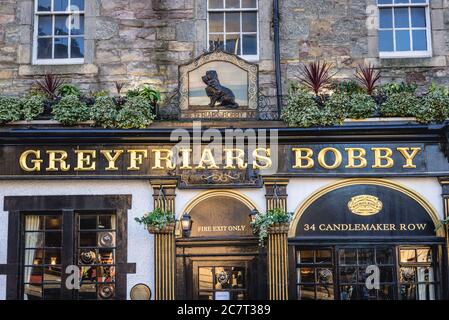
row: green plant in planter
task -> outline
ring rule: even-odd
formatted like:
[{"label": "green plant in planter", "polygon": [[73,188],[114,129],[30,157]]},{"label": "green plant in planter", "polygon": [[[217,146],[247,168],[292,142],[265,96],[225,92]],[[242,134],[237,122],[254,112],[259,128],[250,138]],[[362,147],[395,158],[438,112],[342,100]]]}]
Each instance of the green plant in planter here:
[{"label": "green plant in planter", "polygon": [[392,93],[388,95],[385,102],[381,104],[380,109],[381,116],[388,117],[404,117],[413,116],[417,107],[420,103],[419,99],[414,93],[407,91],[403,91],[405,92]]},{"label": "green plant in planter", "polygon": [[345,91],[335,91],[329,98],[326,102],[326,107],[328,123],[333,124],[341,124],[348,115],[348,110],[352,94],[352,93]]},{"label": "green plant in planter", "polygon": [[130,90],[129,90],[126,95],[128,98],[137,97],[142,97],[151,103],[152,106],[154,106],[161,100],[161,96],[160,91],[156,89],[149,85],[144,85],[136,89]]},{"label": "green plant in planter", "polygon": [[0,94],[0,124],[5,124],[9,122],[22,120],[21,119],[22,115],[21,110],[21,101],[20,99],[16,97],[2,96]]},{"label": "green plant in planter", "polygon": [[251,225],[253,229],[253,233],[258,236],[259,240],[259,245],[264,247],[268,235],[268,231],[269,227],[276,225],[274,224],[279,224],[290,223],[292,219],[293,213],[286,212],[282,209],[273,209],[268,211],[266,214],[257,214],[255,221],[251,222]]},{"label": "green plant in planter", "polygon": [[449,93],[447,89],[443,87],[431,86],[428,93],[423,97],[420,105],[417,104],[418,107],[415,107],[414,112],[418,122],[422,123],[441,122],[449,118]]},{"label": "green plant in planter", "polygon": [[372,96],[362,93],[357,93],[352,95],[351,95],[348,101],[347,110],[347,117],[355,119],[363,119],[371,117],[375,114],[377,107],[376,103]]},{"label": "green plant in planter", "polygon": [[89,120],[89,108],[84,102],[80,101],[79,97],[75,95],[67,95],[69,96],[62,97],[58,103],[53,106],[52,112],[54,116],[54,119],[60,122],[64,125],[68,126],[72,126],[80,122]]},{"label": "green plant in planter", "polygon": [[161,209],[161,208],[157,208],[152,211],[143,215],[141,218],[135,218],[135,221],[146,226],[147,227],[152,227],[156,229],[160,230],[164,228],[168,225],[175,222],[175,215],[171,212],[167,212]]},{"label": "green plant in planter", "polygon": [[149,126],[153,121],[155,117],[152,111],[152,107],[146,98],[138,96],[134,97],[128,98],[122,108],[118,113],[116,122],[118,127],[123,129],[140,128],[145,128]]},{"label": "green plant in planter", "polygon": [[70,84],[62,84],[58,89],[58,94],[61,98],[62,97],[70,95],[75,95],[79,97],[81,96],[81,92],[79,88],[74,85]]},{"label": "green plant in planter", "polygon": [[286,122],[289,126],[308,127],[321,125],[322,121],[322,113],[316,102],[314,95],[304,88],[292,83],[289,89],[288,93],[286,106],[283,108],[281,116],[282,120]]},{"label": "green plant in planter", "polygon": [[382,85],[379,91],[387,96],[398,93],[408,93],[415,94],[415,93],[417,89],[417,85],[403,82],[399,83],[398,83],[393,82]]},{"label": "green plant in planter", "polygon": [[91,120],[94,120],[96,125],[101,127],[108,128],[115,127],[118,113],[116,105],[113,98],[106,96],[100,96],[95,99],[95,102],[90,109],[90,116]]},{"label": "green plant in planter", "polygon": [[21,111],[23,119],[29,121],[33,120],[37,117],[44,112],[44,106],[47,100],[45,96],[43,95],[30,95],[32,96],[25,97],[21,99]]}]

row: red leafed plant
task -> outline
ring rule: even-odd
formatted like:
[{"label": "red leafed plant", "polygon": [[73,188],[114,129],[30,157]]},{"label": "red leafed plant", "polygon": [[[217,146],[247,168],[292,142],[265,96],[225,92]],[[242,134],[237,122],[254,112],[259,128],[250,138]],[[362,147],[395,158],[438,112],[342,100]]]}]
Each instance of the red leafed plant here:
[{"label": "red leafed plant", "polygon": [[302,84],[309,88],[318,96],[322,89],[327,88],[331,85],[331,79],[336,74],[331,74],[332,64],[327,62],[321,62],[312,62],[304,66],[300,71],[299,79]]},{"label": "red leafed plant", "polygon": [[124,82],[115,81],[115,84],[116,90],[119,96],[121,95],[121,92],[125,84]]},{"label": "red leafed plant", "polygon": [[377,86],[377,82],[379,81],[381,76],[381,72],[379,70],[375,70],[374,66],[371,65],[365,66],[358,65],[355,76],[357,80],[360,84],[366,91],[369,95],[373,95],[374,92]]},{"label": "red leafed plant", "polygon": [[57,95],[58,90],[64,82],[63,81],[59,76],[52,74],[46,74],[43,80],[39,81],[37,81],[37,84],[42,92],[44,92],[49,98],[54,99]]}]

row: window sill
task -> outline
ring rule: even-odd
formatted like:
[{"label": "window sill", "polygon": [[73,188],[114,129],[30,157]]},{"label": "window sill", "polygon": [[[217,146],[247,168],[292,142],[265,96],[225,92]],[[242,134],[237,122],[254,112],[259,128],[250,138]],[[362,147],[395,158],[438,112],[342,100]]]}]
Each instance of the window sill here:
[{"label": "window sill", "polygon": [[419,53],[402,53],[396,52],[398,53],[379,53],[379,58],[382,59],[407,59],[426,58],[432,58],[432,54],[431,52]]},{"label": "window sill", "polygon": [[431,56],[433,57],[421,58],[397,58],[391,59],[381,57],[375,58],[369,58],[365,60],[377,67],[392,67],[390,68],[399,67],[408,67],[412,68],[419,67],[446,67],[447,65],[445,56]]},{"label": "window sill", "polygon": [[93,64],[66,64],[62,65],[19,65],[19,76],[29,76],[44,75],[48,73],[59,74],[83,74],[81,75],[92,74],[94,75],[98,74],[98,67]]}]

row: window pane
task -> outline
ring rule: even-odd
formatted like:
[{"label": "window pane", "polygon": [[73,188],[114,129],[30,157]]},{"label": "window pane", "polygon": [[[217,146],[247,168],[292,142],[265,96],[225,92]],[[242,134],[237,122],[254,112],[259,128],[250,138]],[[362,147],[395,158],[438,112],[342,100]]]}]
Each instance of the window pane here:
[{"label": "window pane", "polygon": [[224,50],[224,39],[223,35],[221,35],[213,34],[209,36],[209,46],[211,47],[217,44],[218,41],[218,45],[221,50]]},{"label": "window pane", "polygon": [[241,54],[240,47],[241,47],[241,43],[240,36],[237,34],[228,34],[226,37],[226,51],[230,53],[237,54],[237,55]]},{"label": "window pane", "polygon": [[411,1],[409,0],[395,0],[393,1],[397,4],[405,3],[409,3]]},{"label": "window pane", "polygon": [[393,282],[393,268],[391,267],[384,267],[380,268],[380,282]]},{"label": "window pane", "polygon": [[103,216],[99,216],[99,223],[98,228],[101,229],[115,229],[115,216],[111,215],[101,215]]},{"label": "window pane", "polygon": [[417,249],[417,262],[432,262],[432,258],[431,251],[429,248],[424,248],[422,249]]},{"label": "window pane", "polygon": [[400,295],[402,300],[416,300],[416,285],[412,284],[405,284],[400,286]]},{"label": "window pane", "polygon": [[341,249],[339,250],[340,262],[342,264],[350,265],[354,264],[357,264],[357,250],[355,249]]},{"label": "window pane", "polygon": [[316,269],[317,275],[317,279],[318,283],[323,284],[329,284],[333,283],[333,273],[331,269],[327,268],[318,268]]},{"label": "window pane", "polygon": [[317,293],[316,299],[319,300],[333,300],[334,298],[334,293],[333,286],[331,285],[325,285],[323,286],[318,286],[316,287]]},{"label": "window pane", "polygon": [[416,251],[413,249],[404,249],[400,250],[400,261],[401,263],[410,262],[416,262]]},{"label": "window pane", "polygon": [[239,8],[240,6],[240,0],[225,0],[226,6],[226,8]]},{"label": "window pane", "polygon": [[51,11],[51,0],[38,0],[38,11]]},{"label": "window pane", "polygon": [[48,230],[56,230],[61,229],[61,216],[45,216],[45,229]]},{"label": "window pane", "polygon": [[79,225],[81,230],[92,230],[97,228],[97,216],[95,215],[82,215],[80,216],[79,217],[80,223]]},{"label": "window pane", "polygon": [[37,58],[40,59],[52,59],[52,39],[50,38],[42,38],[38,39],[38,47]]},{"label": "window pane", "polygon": [[300,285],[298,291],[299,291],[298,294],[299,299],[304,300],[314,300],[315,298],[315,287],[310,285]]},{"label": "window pane", "polygon": [[240,13],[226,13],[226,32],[240,32]]},{"label": "window pane", "polygon": [[378,0],[378,4],[392,4],[392,0]]},{"label": "window pane", "polygon": [[432,284],[419,284],[418,287],[418,299],[421,300],[435,300],[435,286]]},{"label": "window pane", "polygon": [[25,267],[24,270],[24,282],[28,283],[37,284],[42,283],[43,279],[43,268],[41,267]]},{"label": "window pane", "polygon": [[74,15],[72,16],[71,27],[71,34],[74,35],[83,35],[84,33],[84,16],[82,15]]},{"label": "window pane", "polygon": [[52,16],[39,16],[38,27],[38,35],[41,36],[51,36],[52,34]]},{"label": "window pane", "polygon": [[340,299],[343,300],[351,300],[356,299],[356,286],[351,285],[347,285],[345,286],[341,286],[340,289]]},{"label": "window pane", "polygon": [[400,269],[400,282],[416,282],[416,279],[415,268],[411,267],[403,267],[401,268]]},{"label": "window pane", "polygon": [[427,3],[427,0],[411,0],[412,3]]},{"label": "window pane", "polygon": [[54,11],[67,11],[68,4],[68,0],[54,0]]},{"label": "window pane", "polygon": [[198,269],[198,273],[199,289],[202,290],[202,289],[207,290],[212,290],[213,288],[213,275],[212,268],[204,268],[204,267]]},{"label": "window pane", "polygon": [[372,248],[368,248],[364,249],[359,249],[358,254],[358,263],[363,265],[367,265],[375,263],[374,262],[374,249]]},{"label": "window pane", "polygon": [[314,268],[300,268],[298,274],[298,282],[301,283],[315,283],[315,275]]},{"label": "window pane", "polygon": [[43,230],[44,222],[44,216],[32,215],[28,215],[27,217],[26,215],[25,226],[25,231],[41,231]]},{"label": "window pane", "polygon": [[256,8],[257,6],[257,0],[242,0],[242,8]]},{"label": "window pane", "polygon": [[61,281],[61,268],[59,267],[46,267],[44,270],[44,282],[49,283],[60,283]]},{"label": "window pane", "polygon": [[224,1],[222,0],[210,0],[208,1],[209,5],[209,8],[223,8],[223,5]]},{"label": "window pane", "polygon": [[61,293],[60,288],[60,284],[45,284],[44,283],[43,288],[44,299],[51,300],[61,299],[60,298]]},{"label": "window pane", "polygon": [[68,58],[68,38],[55,38],[55,49],[54,58],[57,59]]},{"label": "window pane", "polygon": [[340,282],[345,283],[353,283],[357,282],[357,268],[355,267],[344,267],[340,268]]},{"label": "window pane", "polygon": [[380,28],[391,28],[393,27],[392,8],[383,8],[379,9],[380,20],[379,21]]},{"label": "window pane", "polygon": [[26,249],[25,252],[25,259],[24,264],[27,265],[40,265],[44,263],[44,250],[42,249]]},{"label": "window pane", "polygon": [[406,31],[397,31],[395,32],[396,36],[396,51],[409,51],[410,49],[410,34],[408,30]]},{"label": "window pane", "polygon": [[393,32],[394,31],[379,31],[379,51],[384,52],[389,52],[394,51]]},{"label": "window pane", "polygon": [[255,12],[249,12],[247,13],[242,13],[242,26],[243,32],[257,32],[257,13]]},{"label": "window pane", "polygon": [[85,284],[81,285],[78,296],[79,299],[83,300],[87,299],[90,300],[94,300],[97,298],[96,289],[96,285],[94,284]]},{"label": "window pane", "polygon": [[57,265],[61,264],[61,253],[60,255],[61,250],[59,249],[46,249],[45,252],[45,258],[44,263],[48,265]]},{"label": "window pane", "polygon": [[37,286],[30,284],[26,284],[24,287],[24,300],[38,300],[42,299],[42,290],[41,286]]},{"label": "window pane", "polygon": [[46,232],[45,235],[45,246],[48,247],[61,247],[62,243],[61,234],[61,232]]},{"label": "window pane", "polygon": [[412,26],[413,27],[426,27],[426,19],[425,8],[411,8],[411,14],[412,20],[411,18]]},{"label": "window pane", "polygon": [[78,8],[79,11],[83,11],[84,9],[84,0],[71,0],[71,9],[72,11],[76,11],[74,7]]},{"label": "window pane", "polygon": [[298,252],[298,258],[297,256],[298,263],[313,263],[314,261],[314,251],[312,250],[301,250],[299,251]]},{"label": "window pane", "polygon": [[42,248],[43,246],[44,233],[42,232],[27,232],[25,235],[25,247],[28,248]]},{"label": "window pane", "polygon": [[97,233],[95,232],[80,232],[80,237],[79,242],[81,247],[93,247],[97,245]]},{"label": "window pane", "polygon": [[67,15],[63,15],[61,16],[55,16],[55,27],[54,34],[57,36],[64,35],[68,35],[69,16]]},{"label": "window pane", "polygon": [[393,262],[393,252],[392,248],[378,248],[376,251],[376,260],[377,264],[385,265],[386,264],[392,264]]},{"label": "window pane", "polygon": [[106,248],[114,247],[115,245],[115,232],[98,232],[98,246],[103,247],[108,247]]},{"label": "window pane", "polygon": [[209,32],[224,32],[224,14],[222,13],[210,13],[209,16]]},{"label": "window pane", "polygon": [[255,35],[243,35],[243,55],[257,55],[257,36]]},{"label": "window pane", "polygon": [[397,8],[394,10],[395,20],[395,27],[398,28],[408,28],[409,26],[409,17],[408,8]]},{"label": "window pane", "polygon": [[332,261],[332,254],[331,250],[317,250],[316,253],[316,263],[331,263]]},{"label": "window pane", "polygon": [[424,30],[414,30],[412,31],[413,39],[413,50],[422,51],[426,51],[427,49],[427,38],[426,31]]}]

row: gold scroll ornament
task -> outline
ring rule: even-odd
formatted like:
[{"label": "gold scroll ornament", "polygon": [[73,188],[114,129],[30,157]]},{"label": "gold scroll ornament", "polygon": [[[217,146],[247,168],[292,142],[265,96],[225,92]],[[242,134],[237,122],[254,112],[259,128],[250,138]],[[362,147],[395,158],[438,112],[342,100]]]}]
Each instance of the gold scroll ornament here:
[{"label": "gold scroll ornament", "polygon": [[352,198],[348,203],[348,207],[350,211],[354,214],[362,216],[369,216],[377,214],[381,211],[383,207],[383,203],[377,197],[370,195],[360,195]]}]

